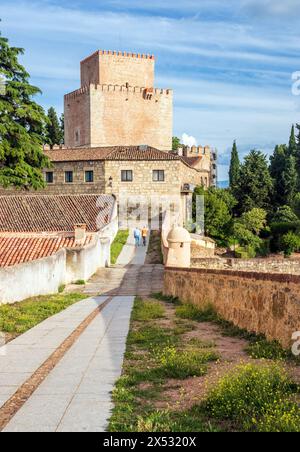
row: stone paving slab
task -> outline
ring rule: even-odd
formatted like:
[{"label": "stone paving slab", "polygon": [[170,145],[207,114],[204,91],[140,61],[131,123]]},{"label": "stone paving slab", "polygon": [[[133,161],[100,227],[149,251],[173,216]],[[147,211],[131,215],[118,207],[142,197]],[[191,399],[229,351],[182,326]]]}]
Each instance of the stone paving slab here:
[{"label": "stone paving slab", "polygon": [[134,297],[116,296],[91,323],[35,392],[33,396],[27,401],[5,428],[3,432],[100,432],[105,430],[112,410],[111,392],[117,380],[121,374],[122,366]]},{"label": "stone paving slab", "polygon": [[88,299],[82,300],[63,311],[47,319],[38,325],[9,343],[5,347],[5,356],[0,355],[0,407],[4,405],[7,401],[49,357],[86,317],[107,300],[107,297],[96,297]]}]

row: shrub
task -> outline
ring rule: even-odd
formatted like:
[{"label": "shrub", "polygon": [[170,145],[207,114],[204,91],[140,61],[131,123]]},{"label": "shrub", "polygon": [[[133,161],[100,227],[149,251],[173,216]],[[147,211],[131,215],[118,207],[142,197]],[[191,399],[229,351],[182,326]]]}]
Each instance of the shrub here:
[{"label": "shrub", "polygon": [[245,246],[247,247],[240,247],[235,250],[235,257],[241,259],[250,259],[255,258],[257,253],[254,247],[250,246]]},{"label": "shrub", "polygon": [[251,425],[252,419],[256,419],[266,414],[270,405],[278,403],[284,395],[288,395],[291,392],[289,379],[286,373],[280,366],[276,365],[262,366],[250,364],[246,364],[237,367],[236,369],[220,379],[216,386],[211,390],[206,403],[206,409],[213,417],[221,419],[229,419],[245,424]]},{"label": "shrub", "polygon": [[180,351],[173,347],[166,347],[166,348],[156,353],[156,358],[161,366],[160,371],[164,377],[169,378],[185,379],[185,378],[204,375],[207,369],[205,365],[206,363],[217,360],[218,356],[215,352],[209,351],[195,351],[191,350],[187,351]]},{"label": "shrub", "polygon": [[278,223],[294,223],[299,221],[299,219],[290,206],[285,205],[285,206],[280,207],[274,215],[272,219],[273,222]]},{"label": "shrub", "polygon": [[284,255],[287,257],[291,256],[291,254],[299,250],[300,246],[300,236],[292,232],[288,232],[288,233],[282,236],[280,242],[280,247],[283,252],[284,250]]}]

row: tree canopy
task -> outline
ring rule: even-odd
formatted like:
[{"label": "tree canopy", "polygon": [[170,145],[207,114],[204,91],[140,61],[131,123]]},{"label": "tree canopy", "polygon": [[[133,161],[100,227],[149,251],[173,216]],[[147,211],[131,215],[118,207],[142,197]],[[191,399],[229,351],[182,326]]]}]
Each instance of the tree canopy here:
[{"label": "tree canopy", "polygon": [[27,189],[32,188],[37,189],[44,186],[42,169],[48,166],[49,162],[42,149],[45,133],[45,125],[47,120],[43,110],[32,98],[41,92],[37,87],[33,86],[29,83],[29,75],[17,59],[23,54],[24,50],[20,48],[10,46],[8,40],[0,35],[0,74],[5,78],[5,88],[0,96],[0,185],[6,187],[13,186]]},{"label": "tree canopy", "polygon": [[260,151],[252,150],[245,158],[244,162],[241,166],[237,197],[239,202],[239,210],[241,213],[249,211],[256,207],[268,210],[270,206],[271,197],[273,186],[273,182],[269,170],[266,156]]}]

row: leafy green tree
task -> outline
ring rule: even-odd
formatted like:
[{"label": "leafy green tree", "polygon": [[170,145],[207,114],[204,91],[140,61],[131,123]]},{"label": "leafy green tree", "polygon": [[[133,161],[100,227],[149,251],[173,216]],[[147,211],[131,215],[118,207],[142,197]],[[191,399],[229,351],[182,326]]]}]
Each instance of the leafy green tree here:
[{"label": "leafy green tree", "polygon": [[236,141],[234,141],[231,154],[231,159],[229,173],[229,184],[231,191],[232,189],[233,194],[235,194],[238,188],[240,173],[240,162],[237,148]]},{"label": "leafy green tree", "polygon": [[272,218],[272,222],[279,223],[294,223],[298,221],[299,219],[297,215],[296,215],[291,207],[287,205],[286,205],[279,207],[275,214],[274,214]]},{"label": "leafy green tree", "polygon": [[296,215],[300,218],[300,192],[297,192],[294,197],[293,201],[292,202],[292,208]]},{"label": "leafy green tree", "polygon": [[55,145],[60,145],[62,142],[62,132],[60,123],[56,112],[54,108],[52,106],[48,111],[48,122],[46,126],[47,134],[47,142],[50,146],[51,150]]},{"label": "leafy green tree", "polygon": [[175,136],[172,139],[172,149],[173,151],[177,151],[181,144],[181,142],[180,138],[179,138]]},{"label": "leafy green tree", "polygon": [[[195,189],[194,196],[194,203],[197,195],[204,196],[205,210],[204,214],[205,216],[205,234],[219,241],[223,241],[226,240],[230,232],[232,221],[232,214],[231,209],[235,202],[235,201],[231,194],[226,189],[226,195],[224,190],[212,187],[207,190],[200,186]],[[194,217],[195,215],[195,203],[194,205]]]},{"label": "leafy green tree", "polygon": [[255,208],[250,211],[243,213],[239,221],[245,226],[248,230],[257,235],[261,232],[262,229],[264,229],[267,223],[267,212],[264,210],[259,208]]},{"label": "leafy green tree", "polygon": [[289,149],[284,145],[276,146],[273,154],[270,158],[270,174],[274,182],[273,201],[274,207],[279,206],[286,205],[291,203],[295,195],[297,187],[297,179],[298,179],[296,167],[295,157],[289,153]]},{"label": "leafy green tree", "polygon": [[239,210],[241,213],[246,212],[256,207],[261,208],[266,210],[270,209],[270,203],[273,186],[273,182],[269,172],[266,156],[261,151],[253,150],[245,157],[244,163],[241,166],[240,175],[237,193],[237,197],[239,202]]},{"label": "leafy green tree", "polygon": [[296,155],[297,145],[295,133],[295,127],[293,124],[292,127],[289,141],[289,145],[288,149],[289,155],[295,156]]},{"label": "leafy green tree", "polygon": [[17,59],[24,53],[23,49],[10,46],[8,40],[0,35],[0,72],[6,82],[6,89],[0,96],[0,185],[6,187],[13,186],[27,189],[32,188],[37,189],[45,186],[42,169],[49,165],[49,161],[42,151],[43,137],[47,120],[42,107],[31,99],[41,91],[29,83],[29,75]]}]

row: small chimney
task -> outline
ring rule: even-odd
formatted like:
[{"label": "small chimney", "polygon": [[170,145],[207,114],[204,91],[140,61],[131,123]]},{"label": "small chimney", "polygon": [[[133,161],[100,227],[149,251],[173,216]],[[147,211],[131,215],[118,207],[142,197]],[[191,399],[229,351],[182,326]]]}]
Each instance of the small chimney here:
[{"label": "small chimney", "polygon": [[181,147],[179,147],[177,151],[179,156],[183,156],[183,148]]},{"label": "small chimney", "polygon": [[75,240],[76,242],[80,242],[84,243],[86,238],[86,234],[87,226],[86,224],[75,224],[74,226]]}]

